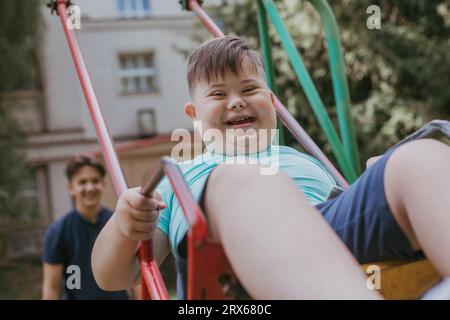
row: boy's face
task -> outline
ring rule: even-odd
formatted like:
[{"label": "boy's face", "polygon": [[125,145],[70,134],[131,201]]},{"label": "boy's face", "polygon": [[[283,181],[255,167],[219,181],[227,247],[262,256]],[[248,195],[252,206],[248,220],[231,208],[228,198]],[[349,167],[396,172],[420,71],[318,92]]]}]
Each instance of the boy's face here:
[{"label": "boy's face", "polygon": [[90,166],[84,166],[75,173],[70,181],[68,185],[70,194],[75,198],[76,208],[87,209],[94,208],[100,205],[101,197],[103,193],[105,186],[105,182],[98,171],[94,167]]},{"label": "boy's face", "polygon": [[[192,120],[201,121],[203,130],[216,129],[220,131],[225,138],[226,136],[226,131],[231,129],[234,132],[239,132],[235,129],[242,129],[239,135],[242,136],[242,130],[245,136],[254,134],[255,130],[258,134],[259,151],[266,149],[271,142],[271,138],[266,135],[261,135],[265,128],[267,132],[272,133],[276,126],[276,114],[273,106],[274,96],[268,88],[263,75],[252,68],[250,63],[244,58],[240,72],[236,75],[230,71],[219,78],[213,79],[208,83],[204,82],[198,82],[195,86],[193,94],[194,103],[189,103],[185,105],[185,112]],[[264,143],[260,140],[266,140]]]}]

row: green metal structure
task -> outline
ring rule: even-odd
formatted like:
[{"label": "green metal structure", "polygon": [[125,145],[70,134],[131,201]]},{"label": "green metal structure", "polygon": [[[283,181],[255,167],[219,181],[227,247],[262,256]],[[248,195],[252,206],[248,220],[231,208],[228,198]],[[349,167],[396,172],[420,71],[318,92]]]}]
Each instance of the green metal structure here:
[{"label": "green metal structure", "polygon": [[329,58],[334,95],[336,101],[340,138],[336,131],[307,69],[289,33],[280,16],[273,0],[257,0],[259,37],[267,76],[267,81],[271,89],[276,93],[277,89],[275,79],[268,26],[267,17],[271,20],[273,26],[279,37],[301,86],[314,113],[329,142],[334,155],[342,171],[349,182],[355,181],[361,171],[353,124],[350,111],[351,105],[337,23],[329,4],[324,0],[309,0],[320,16],[323,24],[329,53]]}]

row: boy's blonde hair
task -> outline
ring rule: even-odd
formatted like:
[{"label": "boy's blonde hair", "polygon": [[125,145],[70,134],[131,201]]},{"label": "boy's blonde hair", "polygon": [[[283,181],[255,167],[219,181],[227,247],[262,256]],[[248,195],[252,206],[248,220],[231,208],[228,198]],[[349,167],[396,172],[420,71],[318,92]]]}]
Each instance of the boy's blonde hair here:
[{"label": "boy's blonde hair", "polygon": [[190,94],[193,95],[195,85],[199,82],[204,82],[209,83],[212,79],[219,78],[229,71],[235,74],[239,74],[244,58],[247,58],[255,72],[260,73],[263,77],[265,76],[264,69],[261,57],[259,53],[249,47],[248,43],[242,39],[235,37],[226,36],[210,40],[203,43],[190,54],[188,58],[187,74],[187,78]]}]

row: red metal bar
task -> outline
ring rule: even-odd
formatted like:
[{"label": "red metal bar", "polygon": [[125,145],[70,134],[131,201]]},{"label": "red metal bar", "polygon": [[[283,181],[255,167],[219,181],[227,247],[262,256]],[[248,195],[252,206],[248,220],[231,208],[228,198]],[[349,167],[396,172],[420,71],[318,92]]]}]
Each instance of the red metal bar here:
[{"label": "red metal bar", "polygon": [[[161,158],[160,162],[154,169],[144,183],[141,189],[141,193],[146,194],[151,194],[165,174],[167,176],[182,209],[184,216],[190,227],[188,233],[188,252],[189,256],[188,263],[188,272],[190,273],[197,268],[199,263],[204,263],[204,261],[200,262],[196,251],[204,242],[208,233],[206,218],[198,204],[194,199],[189,189],[179,168],[168,156]],[[188,280],[188,299],[193,299],[195,295],[194,288],[194,282],[196,279],[189,275]],[[142,275],[147,279],[151,279],[151,275],[148,271],[148,267],[147,262],[141,263],[143,272]],[[225,261],[219,260],[223,265],[228,263],[225,258]],[[215,251],[212,252],[210,247],[206,247],[210,249],[209,253],[218,253]],[[150,291],[151,296],[158,292]]]},{"label": "red metal bar", "polygon": [[189,300],[200,297],[195,297],[195,283],[196,279],[192,276],[193,272],[197,267],[199,263],[205,263],[206,261],[200,261],[198,254],[199,253],[194,251],[205,242],[208,231],[206,218],[198,204],[194,199],[184,179],[182,174],[176,164],[168,157],[164,157],[160,160],[164,167],[164,171],[170,182],[178,199],[186,220],[190,226],[188,233],[188,270],[187,297]]},{"label": "red metal bar", "polygon": [[349,184],[346,180],[325,155],[310,137],[282,103],[280,101],[276,96],[274,106],[277,111],[278,115],[282,121],[291,133],[296,139],[304,148],[308,153],[312,155],[316,158],[326,167],[329,172],[337,182],[339,182],[344,189],[348,188]]},{"label": "red metal bar", "polygon": [[[313,155],[316,158],[322,163],[337,182],[344,188],[348,188],[349,184],[346,180],[329,160],[301,126],[289,112],[285,106],[281,102],[278,98],[276,98],[275,107],[280,118],[288,129],[309,154]],[[194,12],[205,27],[214,37],[224,37],[223,33],[198,3],[197,0],[189,0],[189,8]]]},{"label": "red metal bar", "polygon": [[[136,150],[153,146],[158,144],[167,143],[171,143],[171,134],[163,134],[165,135],[160,135],[153,137],[140,139],[122,143],[115,143],[115,150],[117,154],[118,154],[132,150]],[[92,149],[89,153],[94,156],[102,156],[102,149],[97,147]]]},{"label": "red metal bar", "polygon": [[[127,189],[127,184],[105,122],[83,57],[74,31],[67,26],[66,21],[68,21],[67,10],[67,0],[58,0],[57,5],[57,9],[75,66],[89,109],[97,134],[106,163],[110,175],[114,186],[115,191],[118,197]],[[168,298],[167,290],[160,274],[157,266],[153,259],[152,244],[150,241],[141,244],[139,254],[140,261],[145,270],[142,270],[142,285],[150,291],[150,296],[155,299],[164,299]],[[146,264],[141,262],[147,261],[150,266],[148,269]],[[148,271],[150,275],[144,276]],[[148,298],[147,293],[143,297]]]},{"label": "red metal bar", "polygon": [[194,199],[177,165],[168,157],[163,157],[161,161],[163,165],[164,171],[169,180],[180,203],[182,210],[185,214],[185,217],[188,223],[192,228],[195,241],[203,241],[207,235],[207,225],[206,220],[198,204]]},{"label": "red metal bar", "polygon": [[117,157],[115,155],[114,147],[112,143],[97,99],[80,49],[78,43],[74,30],[69,29],[66,24],[68,18],[67,13],[67,6],[65,0],[58,0],[58,13],[64,30],[80,81],[81,86],[86,99],[102,150],[102,152],[105,156],[105,160],[116,192],[119,196],[127,189],[127,184]]},{"label": "red metal bar", "polygon": [[174,163],[170,157],[164,155],[145,181],[141,189],[140,193],[147,195],[153,192],[156,187],[165,174],[168,178],[170,183],[179,202],[187,222],[192,228],[196,229],[195,236],[196,240],[202,241],[206,238],[207,232],[207,227],[206,220],[198,204],[194,199],[187,185],[181,172],[176,163]]},{"label": "red metal bar", "polygon": [[189,9],[190,9],[195,12],[195,13],[200,20],[210,33],[215,37],[221,37],[225,36],[221,30],[220,29],[209,16],[202,8],[196,0],[190,0],[189,3]]}]

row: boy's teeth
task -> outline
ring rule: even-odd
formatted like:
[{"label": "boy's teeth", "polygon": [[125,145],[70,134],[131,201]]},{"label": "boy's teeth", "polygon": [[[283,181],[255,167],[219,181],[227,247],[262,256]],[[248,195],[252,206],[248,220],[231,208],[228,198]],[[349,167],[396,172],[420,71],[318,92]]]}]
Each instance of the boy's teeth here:
[{"label": "boy's teeth", "polygon": [[238,120],[229,121],[229,124],[233,125],[238,124],[244,123],[250,121],[252,121],[252,118],[250,117],[245,117],[247,118],[236,119]]}]

